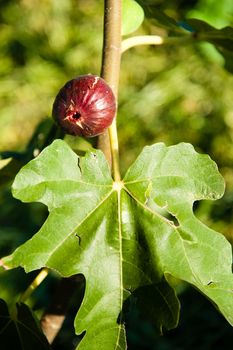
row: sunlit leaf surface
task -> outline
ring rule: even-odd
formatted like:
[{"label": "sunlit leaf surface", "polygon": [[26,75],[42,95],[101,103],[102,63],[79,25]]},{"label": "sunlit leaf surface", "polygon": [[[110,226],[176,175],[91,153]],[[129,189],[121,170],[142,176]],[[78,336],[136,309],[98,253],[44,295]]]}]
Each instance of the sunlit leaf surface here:
[{"label": "sunlit leaf surface", "polygon": [[231,269],[232,258],[230,245],[222,235],[208,228],[193,215],[193,202],[205,199],[213,200],[222,196],[224,189],[224,182],[215,164],[208,156],[198,154],[190,144],[180,144],[168,147],[161,143],[146,147],[128,171],[123,181],[118,183],[113,182],[105,158],[100,151],[88,152],[85,157],[78,157],[64,141],[56,140],[35,159],[22,168],[17,176],[13,185],[13,195],[25,202],[38,201],[47,205],[50,213],[44,225],[34,237],[21,246],[10,256],[3,260],[10,267],[23,266],[27,272],[46,266],[54,269],[64,276],[82,273],[86,280],[86,288],[84,298],[75,320],[76,334],[86,332],[78,348],[87,350],[100,349],[106,350],[126,348],[125,323],[132,307],[136,305],[142,319],[150,321],[158,333],[176,326],[179,314],[179,304],[174,291],[167,282],[171,276],[186,281],[195,287],[212,301],[230,323],[233,324],[233,281]]}]

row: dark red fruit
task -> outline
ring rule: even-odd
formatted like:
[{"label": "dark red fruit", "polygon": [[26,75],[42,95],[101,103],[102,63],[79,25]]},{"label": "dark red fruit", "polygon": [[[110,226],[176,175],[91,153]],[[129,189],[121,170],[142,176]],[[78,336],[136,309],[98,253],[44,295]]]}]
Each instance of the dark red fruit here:
[{"label": "dark red fruit", "polygon": [[67,82],[59,92],[54,102],[52,115],[57,122],[66,133],[73,135],[78,135],[88,137],[92,137],[101,134],[104,130],[110,126],[115,115],[116,109],[116,104],[114,95],[111,89],[103,79],[95,75],[89,75],[80,76]]}]

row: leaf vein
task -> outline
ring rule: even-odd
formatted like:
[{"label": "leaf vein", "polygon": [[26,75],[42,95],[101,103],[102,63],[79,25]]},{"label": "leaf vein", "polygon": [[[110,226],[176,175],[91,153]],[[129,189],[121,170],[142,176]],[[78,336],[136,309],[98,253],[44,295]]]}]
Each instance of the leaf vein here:
[{"label": "leaf vein", "polygon": [[102,199],[101,199],[97,206],[96,206],[89,212],[87,214],[75,227],[69,234],[65,236],[65,237],[50,253],[49,258],[48,258],[46,263],[48,263],[49,260],[54,253],[58,249],[59,249],[66,240],[67,239],[73,234],[77,231],[78,227],[80,227],[88,218],[89,217],[106,201],[111,195],[113,193],[113,189]]}]

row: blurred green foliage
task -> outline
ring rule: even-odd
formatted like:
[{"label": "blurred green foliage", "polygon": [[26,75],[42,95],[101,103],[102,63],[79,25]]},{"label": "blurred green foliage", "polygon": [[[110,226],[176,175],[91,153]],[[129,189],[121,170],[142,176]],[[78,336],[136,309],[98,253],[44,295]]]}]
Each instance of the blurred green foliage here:
[{"label": "blurred green foliage", "polygon": [[[226,195],[215,203],[207,201],[196,205],[196,214],[208,225],[226,235],[229,240],[233,242],[233,111],[233,76],[224,69],[224,60],[210,44],[203,44],[153,47],[138,47],[130,50],[123,55],[120,80],[118,124],[122,171],[124,172],[144,145],[162,141],[169,145],[184,141],[192,143],[198,151],[208,153],[217,163],[226,181]],[[79,75],[89,73],[100,74],[103,21],[103,1],[89,0],[1,0],[0,5],[0,152],[25,152],[36,127],[42,121],[51,118],[51,111],[54,97],[67,80]],[[11,198],[9,182],[8,186],[0,187],[0,250],[1,256],[9,253],[20,243],[24,241],[39,229],[47,215],[45,208],[39,205],[23,204]],[[228,25],[233,26],[233,6],[231,0],[186,1],[182,0],[169,1],[151,0],[147,3],[155,4],[168,15],[179,21],[187,17],[200,18],[219,28]],[[16,298],[19,292],[24,289],[27,279],[21,270],[12,279],[12,272],[0,276],[0,296],[9,301]],[[159,28],[153,21],[145,20],[142,27],[135,34],[166,34],[165,29]],[[156,349],[186,349],[186,345],[177,346],[159,342]],[[85,141],[79,137],[78,142],[81,148],[89,147],[89,141],[93,144],[95,140]],[[77,144],[70,136],[67,140],[72,144]],[[143,344],[137,349],[144,349]]]}]

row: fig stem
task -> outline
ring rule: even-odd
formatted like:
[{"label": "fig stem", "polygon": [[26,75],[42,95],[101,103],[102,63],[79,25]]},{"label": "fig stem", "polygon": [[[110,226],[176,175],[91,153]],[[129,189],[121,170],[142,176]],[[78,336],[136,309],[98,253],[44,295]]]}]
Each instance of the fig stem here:
[{"label": "fig stem", "polygon": [[119,165],[119,152],[118,139],[116,121],[116,116],[108,130],[109,132],[110,143],[111,149],[112,158],[112,162],[113,176],[115,181],[118,182],[121,180],[120,170]]},{"label": "fig stem", "polygon": [[19,303],[22,303],[26,301],[31,295],[34,291],[43,281],[47,276],[49,271],[47,268],[43,268],[36,277],[31,283],[21,296],[19,300]]},{"label": "fig stem", "polygon": [[[122,0],[105,0],[104,5],[104,32],[103,41],[102,62],[101,75],[103,78],[112,89],[117,102],[120,70],[121,52],[121,20]],[[115,181],[120,181],[119,156],[119,151],[117,131],[116,121],[116,117],[115,117],[112,124],[109,128],[107,133],[99,136],[99,141],[98,145],[105,155],[108,160],[109,158],[109,149],[111,153],[111,162],[113,177]],[[106,139],[109,138],[110,142]]]}]

